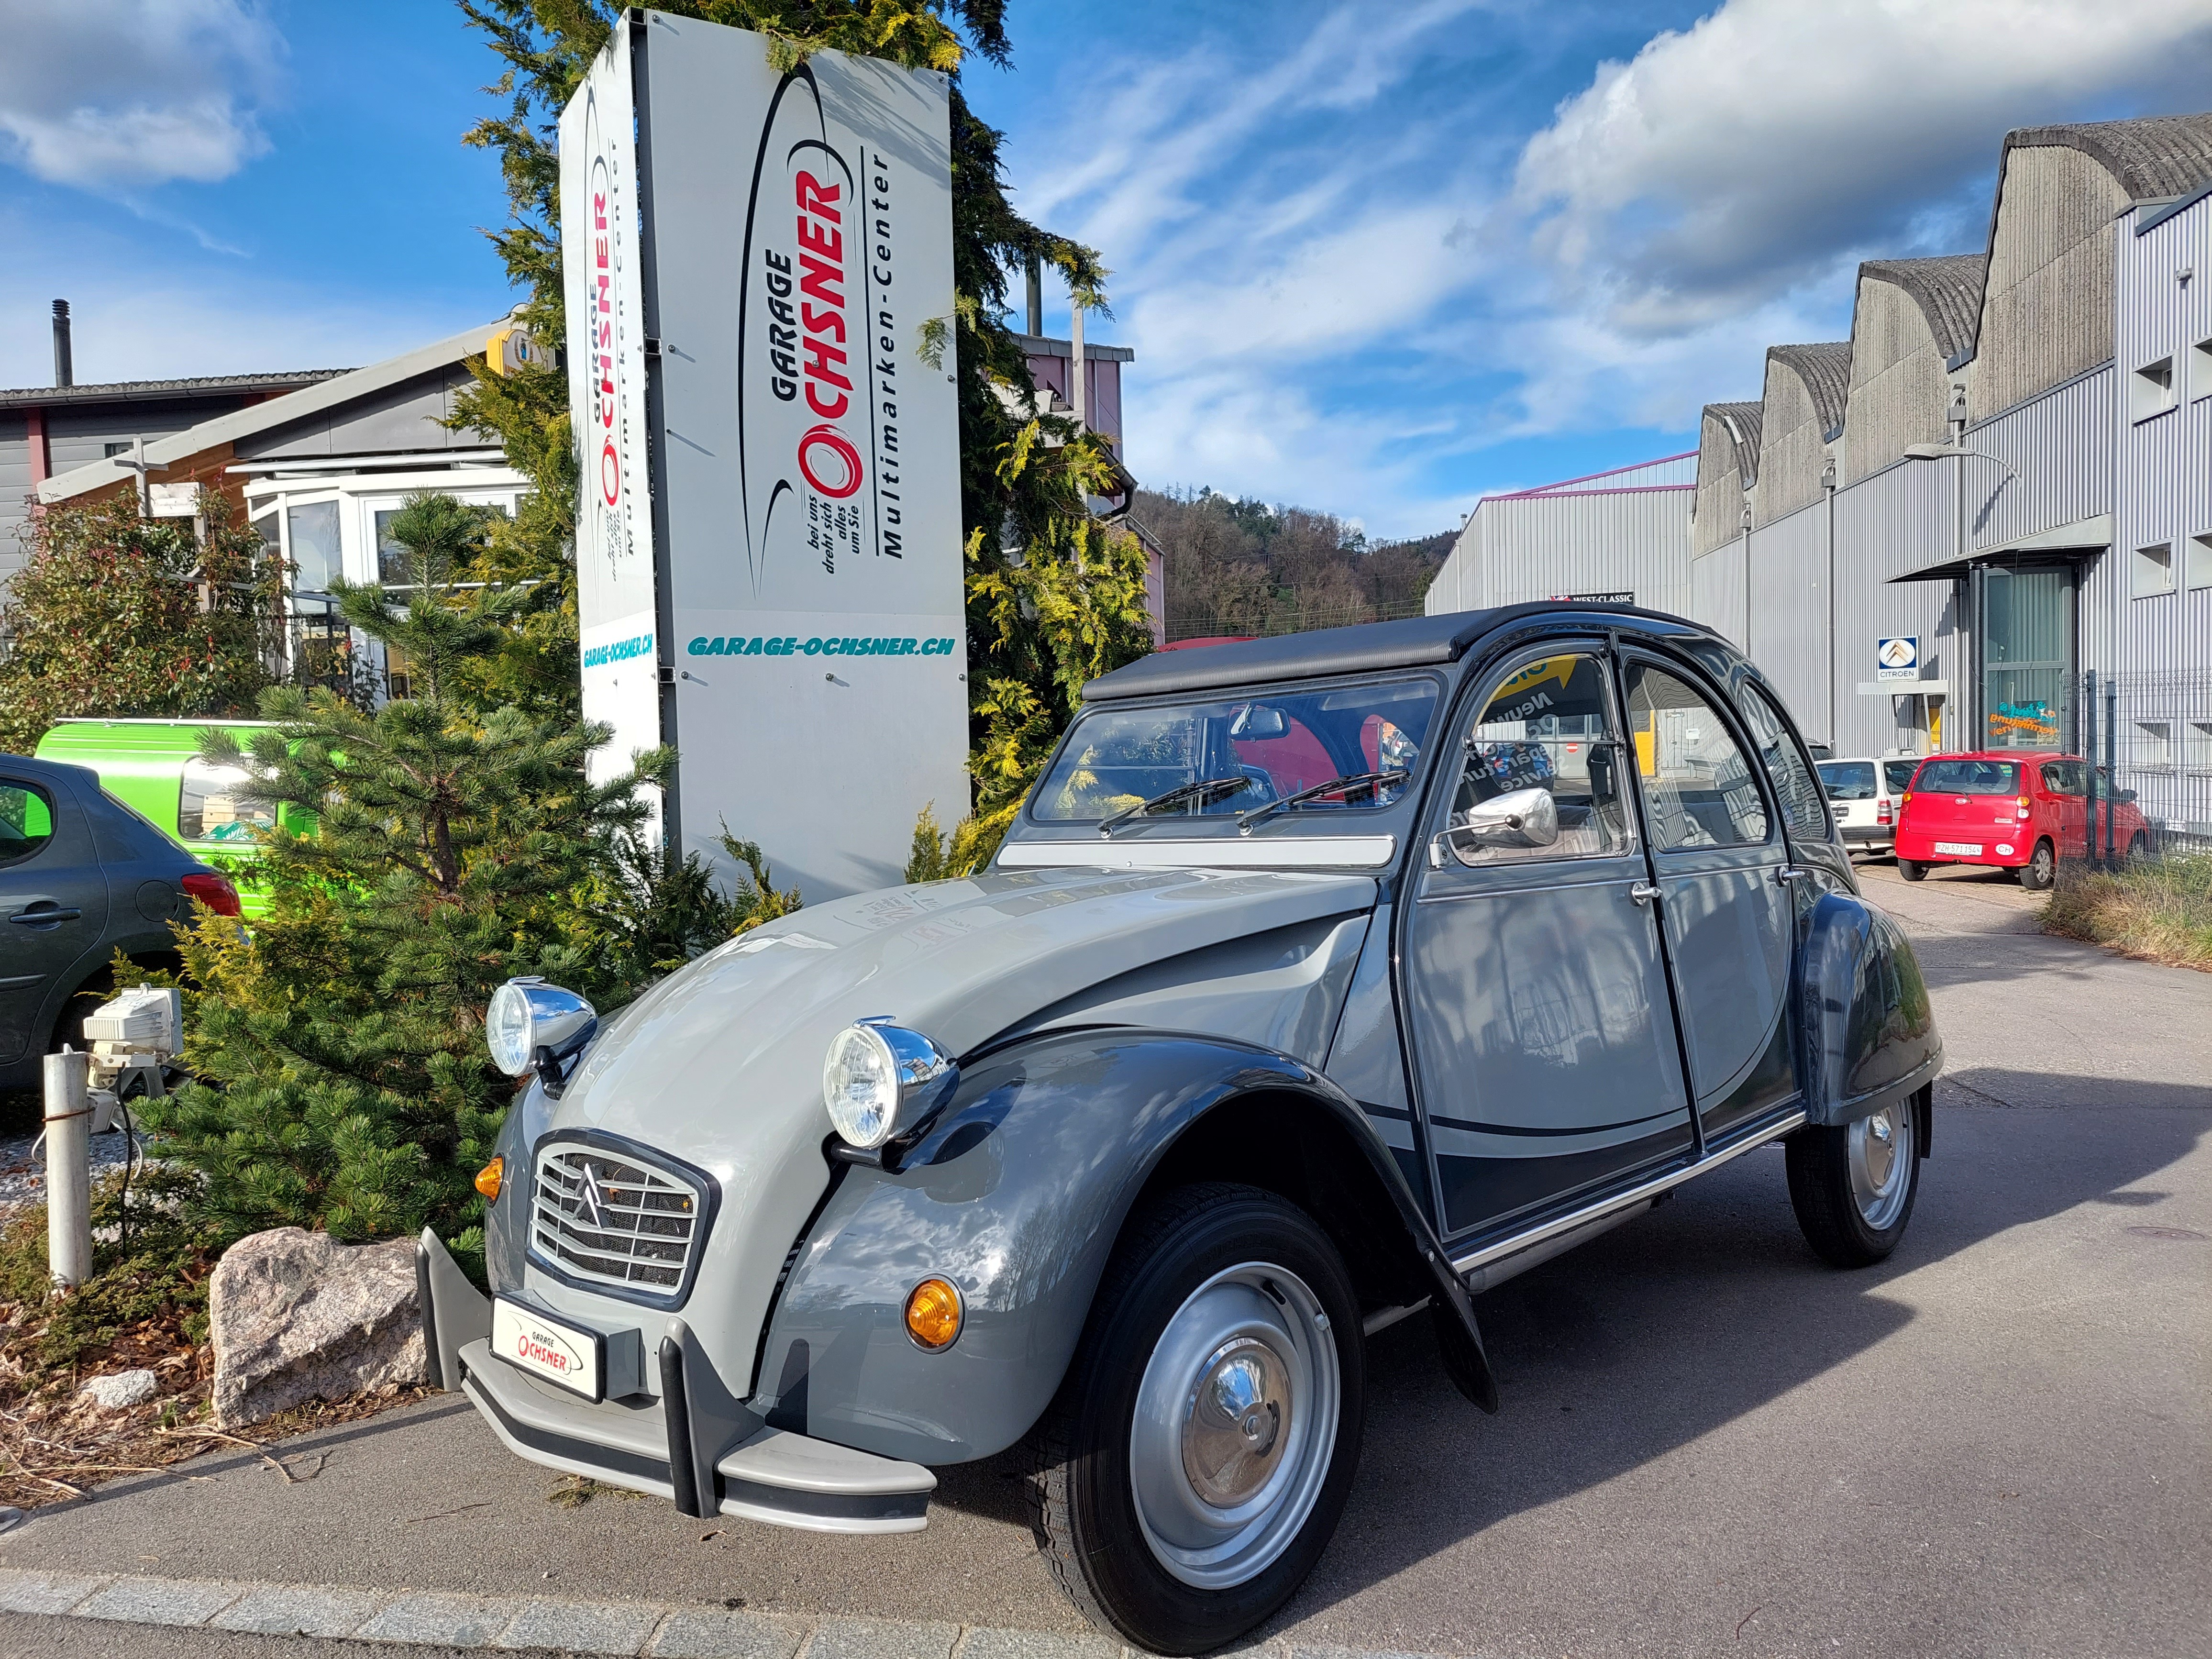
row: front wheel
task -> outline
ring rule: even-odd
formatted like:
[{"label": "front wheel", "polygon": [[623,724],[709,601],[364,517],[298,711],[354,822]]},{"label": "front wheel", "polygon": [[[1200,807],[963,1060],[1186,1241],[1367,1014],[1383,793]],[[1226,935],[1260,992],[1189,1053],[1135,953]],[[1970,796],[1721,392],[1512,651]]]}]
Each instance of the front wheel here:
[{"label": "front wheel", "polygon": [[2018,875],[2019,884],[2025,890],[2039,892],[2049,890],[2055,882],[2056,863],[2055,849],[2050,840],[2039,841],[2027,864],[2021,867]]},{"label": "front wheel", "polygon": [[1916,1096],[1843,1127],[1809,1126],[1790,1136],[1785,1143],[1787,1176],[1791,1200],[1802,1232],[1817,1254],[1833,1266],[1848,1268],[1869,1266],[1887,1257],[1900,1241],[1914,1206],[1921,1160],[1917,1131],[1921,1097]]},{"label": "front wheel", "polygon": [[1898,860],[1897,867],[1902,878],[1908,882],[1918,882],[1923,879],[1928,872],[1929,866],[1923,862],[1905,859],[1900,856]]},{"label": "front wheel", "polygon": [[1364,1342],[1355,1293],[1340,1255],[1322,1231],[1294,1204],[1256,1188],[1213,1184],[1182,1189],[1133,1218],[1095,1297],[1091,1317],[1066,1381],[1040,1428],[1031,1501],[1038,1541],[1063,1589],[1085,1613],[1156,1654],[1193,1655],[1231,1642],[1273,1614],[1303,1583],[1334,1531],[1358,1461],[1364,1418]]}]

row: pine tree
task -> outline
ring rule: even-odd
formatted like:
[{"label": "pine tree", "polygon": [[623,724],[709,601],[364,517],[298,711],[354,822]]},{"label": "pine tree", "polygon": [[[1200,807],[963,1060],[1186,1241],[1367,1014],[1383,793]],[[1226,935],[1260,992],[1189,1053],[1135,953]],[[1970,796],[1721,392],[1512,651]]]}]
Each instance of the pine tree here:
[{"label": "pine tree", "polygon": [[128,495],[96,503],[47,507],[24,526],[29,559],[8,586],[6,625],[11,637],[0,666],[0,750],[27,754],[55,720],[75,716],[216,716],[248,714],[269,677],[264,664],[275,653],[281,622],[282,570],[252,529],[234,525],[223,498],[209,489],[204,540],[196,539],[191,520],[143,518]]},{"label": "pine tree", "polygon": [[184,945],[194,994],[185,1061],[198,1080],[146,1111],[167,1158],[207,1177],[195,1202],[226,1234],[301,1224],[350,1241],[436,1226],[465,1255],[479,1247],[471,1176],[488,1157],[514,1084],[490,1065],[482,1033],[489,994],[508,976],[541,972],[612,1006],[639,988],[631,952],[603,950],[588,900],[623,884],[619,851],[647,816],[638,787],[665,775],[666,751],[641,757],[635,771],[600,786],[586,781],[584,757],[609,733],[563,714],[507,705],[481,711],[471,690],[505,644],[527,595],[499,589],[455,590],[451,574],[481,557],[484,516],[446,495],[415,495],[392,523],[391,533],[411,555],[413,584],[403,605],[380,586],[332,584],[344,620],[407,666],[410,695],[368,712],[324,689],[274,688],[260,702],[274,729],[207,733],[203,755],[247,771],[256,797],[289,806],[301,833],[268,836],[262,859],[272,881],[272,909],[249,939],[231,923],[204,915]]},{"label": "pine tree", "polygon": [[[1115,492],[1113,458],[1101,439],[1038,410],[1024,355],[1007,321],[1008,276],[1036,260],[1060,272],[1077,302],[1105,314],[1103,267],[1093,250],[1035,227],[1012,209],[1000,169],[1000,135],[975,116],[958,77],[970,52],[1001,66],[1010,59],[1001,0],[670,0],[663,9],[764,33],[786,68],[812,52],[830,49],[940,70],[951,76],[955,314],[932,347],[953,349],[957,371],[974,802],[940,803],[957,827],[927,868],[958,874],[988,858],[1075,707],[1082,683],[1148,650],[1142,552],[1133,536],[1093,520],[1085,497]],[[528,586],[505,646],[468,672],[533,705],[572,707],[576,696],[573,539],[577,486],[565,377],[547,367],[495,377],[477,362],[453,418],[497,437],[538,489],[513,523],[495,526],[473,575]],[[478,124],[467,142],[500,153],[513,217],[490,236],[526,301],[517,315],[539,341],[564,339],[555,123],[623,10],[604,0],[459,0],[505,66],[495,90],[510,100],[507,113]]]}]

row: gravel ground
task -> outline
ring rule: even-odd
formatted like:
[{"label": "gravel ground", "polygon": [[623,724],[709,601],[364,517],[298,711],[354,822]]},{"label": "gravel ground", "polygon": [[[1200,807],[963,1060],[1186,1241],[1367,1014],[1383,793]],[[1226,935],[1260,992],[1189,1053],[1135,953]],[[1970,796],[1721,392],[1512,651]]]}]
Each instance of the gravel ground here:
[{"label": "gravel ground", "polygon": [[[36,1132],[0,1139],[0,1214],[24,1203],[43,1201],[46,1193],[43,1146],[38,1148],[35,1161],[33,1152],[40,1136]],[[123,1165],[126,1153],[126,1136],[119,1130],[93,1137],[90,1145],[92,1170],[94,1179]]]}]

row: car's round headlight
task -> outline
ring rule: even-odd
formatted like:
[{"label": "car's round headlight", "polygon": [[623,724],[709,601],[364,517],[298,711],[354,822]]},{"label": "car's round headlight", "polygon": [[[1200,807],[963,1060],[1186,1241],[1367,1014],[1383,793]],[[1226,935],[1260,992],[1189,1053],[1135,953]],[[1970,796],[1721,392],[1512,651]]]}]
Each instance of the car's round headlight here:
[{"label": "car's round headlight", "polygon": [[586,1000],[533,975],[508,980],[494,993],[486,1013],[486,1040],[493,1061],[505,1074],[519,1077],[528,1070],[539,1048],[547,1047],[562,1054],[574,1040],[588,1037],[587,1028],[596,1025],[597,1013]]},{"label": "car's round headlight", "polygon": [[831,1042],[824,1062],[823,1081],[824,1103],[837,1133],[851,1146],[865,1150],[880,1146],[897,1131],[901,1091],[896,1058],[887,1040],[872,1026],[858,1024],[843,1029]]},{"label": "car's round headlight", "polygon": [[923,1124],[951,1094],[958,1080],[957,1065],[928,1038],[880,1016],[859,1021],[838,1033],[831,1041],[823,1065],[823,1100],[836,1131],[849,1146],[866,1152],[878,1148]]}]

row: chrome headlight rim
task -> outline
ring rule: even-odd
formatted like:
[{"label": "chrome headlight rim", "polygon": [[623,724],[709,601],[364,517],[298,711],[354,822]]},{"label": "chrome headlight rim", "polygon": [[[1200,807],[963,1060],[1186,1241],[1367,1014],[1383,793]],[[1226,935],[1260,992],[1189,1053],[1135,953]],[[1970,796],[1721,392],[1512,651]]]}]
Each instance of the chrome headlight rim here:
[{"label": "chrome headlight rim", "polygon": [[595,1030],[599,1018],[592,1004],[580,994],[552,984],[539,975],[524,975],[508,979],[493,994],[486,1012],[485,1040],[493,1064],[507,1076],[520,1078],[531,1071],[541,1050],[549,1049],[563,1058]]},{"label": "chrome headlight rim", "polygon": [[[926,1035],[901,1025],[890,1016],[867,1016],[836,1032],[825,1052],[823,1076],[823,1104],[836,1133],[848,1147],[872,1152],[919,1128],[951,1095],[959,1076],[956,1061]],[[862,1071],[873,1074],[861,1093]]]}]

